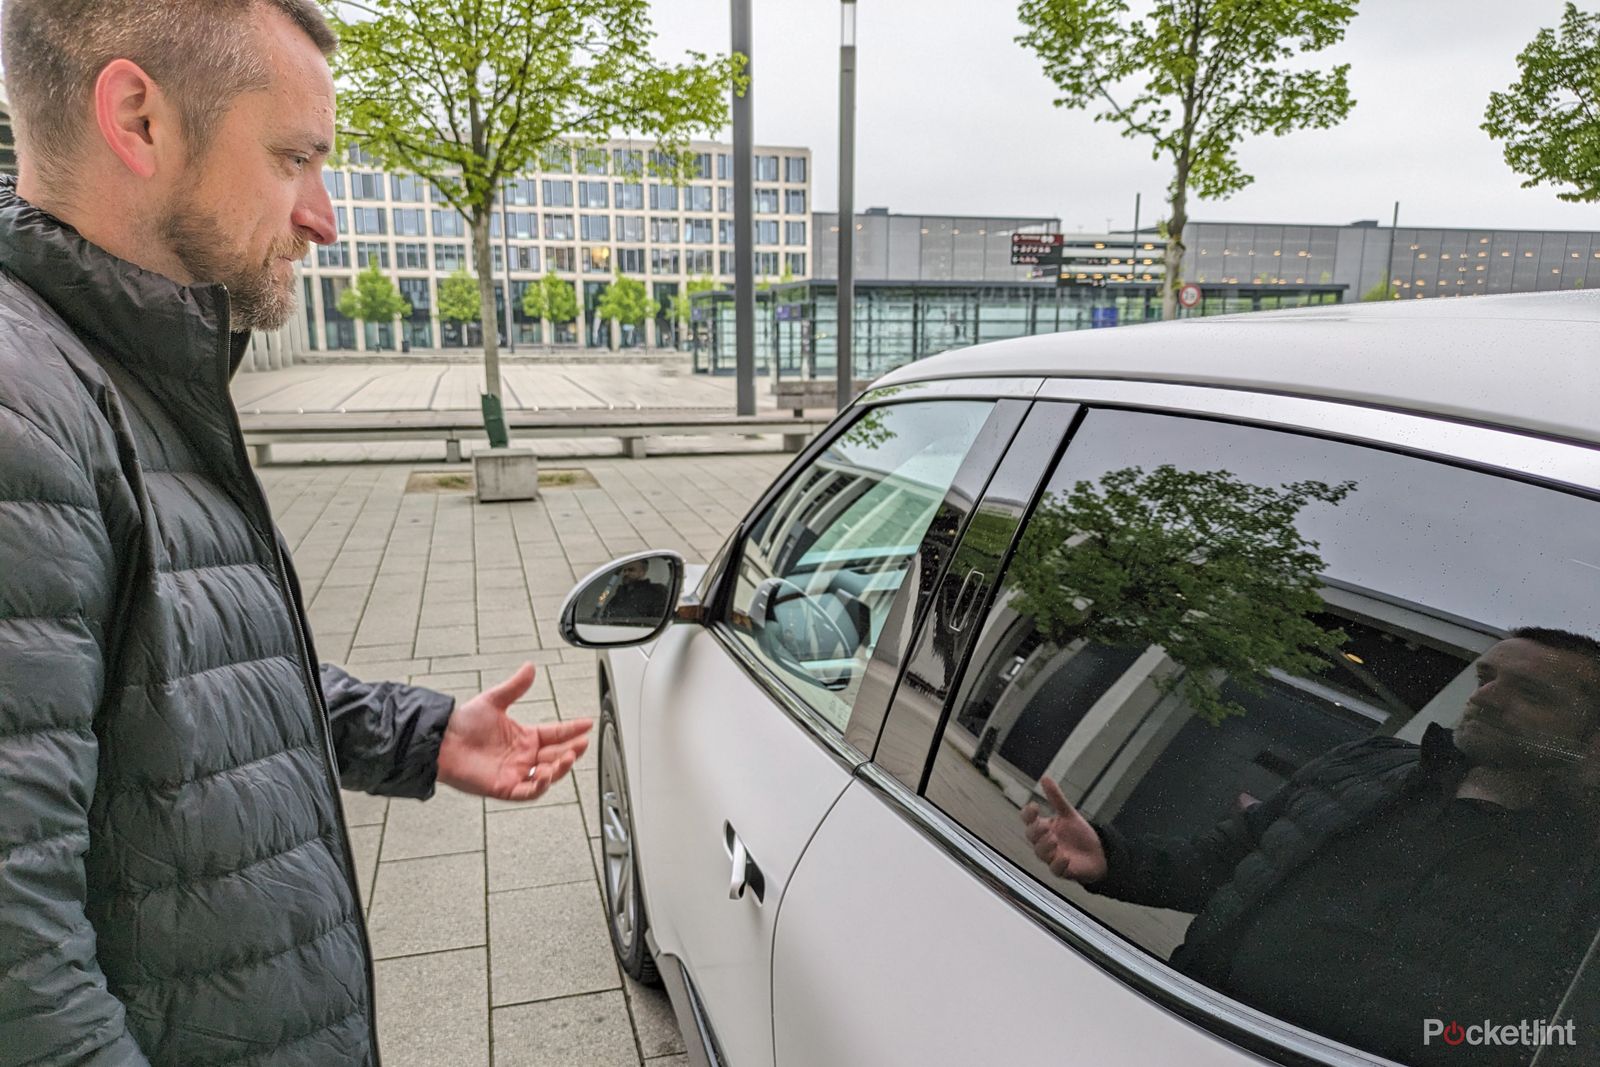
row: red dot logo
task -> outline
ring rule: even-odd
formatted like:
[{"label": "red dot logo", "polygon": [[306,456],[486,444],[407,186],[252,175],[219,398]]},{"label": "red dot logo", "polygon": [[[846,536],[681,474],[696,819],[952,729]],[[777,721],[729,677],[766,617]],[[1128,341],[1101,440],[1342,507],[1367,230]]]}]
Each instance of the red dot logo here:
[{"label": "red dot logo", "polygon": [[1465,1040],[1466,1034],[1464,1028],[1457,1022],[1451,1021],[1445,1028],[1442,1034],[1443,1039],[1448,1045],[1458,1046]]}]

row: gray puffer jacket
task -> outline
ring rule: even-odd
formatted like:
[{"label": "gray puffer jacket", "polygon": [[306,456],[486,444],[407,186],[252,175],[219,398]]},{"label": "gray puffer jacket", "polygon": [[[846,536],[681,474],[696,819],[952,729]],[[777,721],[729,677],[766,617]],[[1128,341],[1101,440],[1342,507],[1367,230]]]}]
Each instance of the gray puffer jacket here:
[{"label": "gray puffer jacket", "polygon": [[440,739],[454,703],[425,689],[360,683],[332,667],[317,668],[295,577],[247,459],[227,385],[248,336],[228,332],[228,294],[222,286],[183,287],[113,257],[16,196],[11,180],[0,181],[0,1065],[339,1067],[376,1064],[370,961],[337,786],[419,798],[432,794]]}]

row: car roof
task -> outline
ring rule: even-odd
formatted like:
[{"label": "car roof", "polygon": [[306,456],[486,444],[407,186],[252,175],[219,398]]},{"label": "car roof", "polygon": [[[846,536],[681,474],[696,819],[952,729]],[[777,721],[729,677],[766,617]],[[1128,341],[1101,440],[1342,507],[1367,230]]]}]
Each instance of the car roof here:
[{"label": "car roof", "polygon": [[1407,410],[1600,444],[1600,290],[1330,305],[1029,336],[958,349],[902,366],[876,382],[880,386],[944,378],[1032,376],[1137,380],[1255,390]]}]

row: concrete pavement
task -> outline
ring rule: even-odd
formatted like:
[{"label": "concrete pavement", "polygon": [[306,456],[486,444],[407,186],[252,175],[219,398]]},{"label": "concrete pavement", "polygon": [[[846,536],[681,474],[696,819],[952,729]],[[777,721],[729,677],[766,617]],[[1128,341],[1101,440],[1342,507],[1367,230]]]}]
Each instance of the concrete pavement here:
[{"label": "concrete pavement", "polygon": [[[674,548],[692,562],[707,559],[789,456],[754,454],[711,458],[591,459],[545,465],[580,468],[593,477],[595,487],[550,487],[539,501],[477,506],[468,491],[425,489],[412,471],[449,469],[443,465],[271,466],[260,472],[303,581],[320,655],[369,680],[404,679],[465,698],[500,680],[526,659],[539,665],[534,687],[513,713],[528,722],[591,716],[598,712],[594,654],[561,646],[555,632],[555,612],[574,580],[616,555],[649,547]],[[596,770],[592,752],[568,778],[531,806],[488,802],[443,788],[427,803],[345,794],[376,963],[378,1025],[385,1067],[660,1067],[687,1062],[666,997],[624,981],[612,958],[604,923],[597,871]]]}]

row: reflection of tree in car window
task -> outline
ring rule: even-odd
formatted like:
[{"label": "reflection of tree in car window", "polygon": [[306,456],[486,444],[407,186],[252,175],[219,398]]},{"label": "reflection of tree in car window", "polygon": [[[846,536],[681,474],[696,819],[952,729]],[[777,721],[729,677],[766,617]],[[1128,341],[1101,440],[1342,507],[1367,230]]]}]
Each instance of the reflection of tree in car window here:
[{"label": "reflection of tree in car window", "polygon": [[1320,610],[1321,557],[1294,525],[1299,511],[1314,503],[1337,505],[1355,488],[1354,483],[1295,482],[1276,488],[1252,485],[1225,471],[1183,471],[1165,464],[1147,474],[1138,466],[1112,471],[1095,483],[1084,481],[1039,505],[1008,573],[1015,611],[1032,617],[1038,631],[1060,647],[1079,639],[1115,646],[1161,646],[1182,671],[1173,682],[1197,713],[1215,723],[1244,709],[1222,695],[1219,671],[1247,689],[1269,669],[1308,673],[1324,665],[1319,654],[1337,649],[1345,634],[1320,628],[1309,616]]}]

